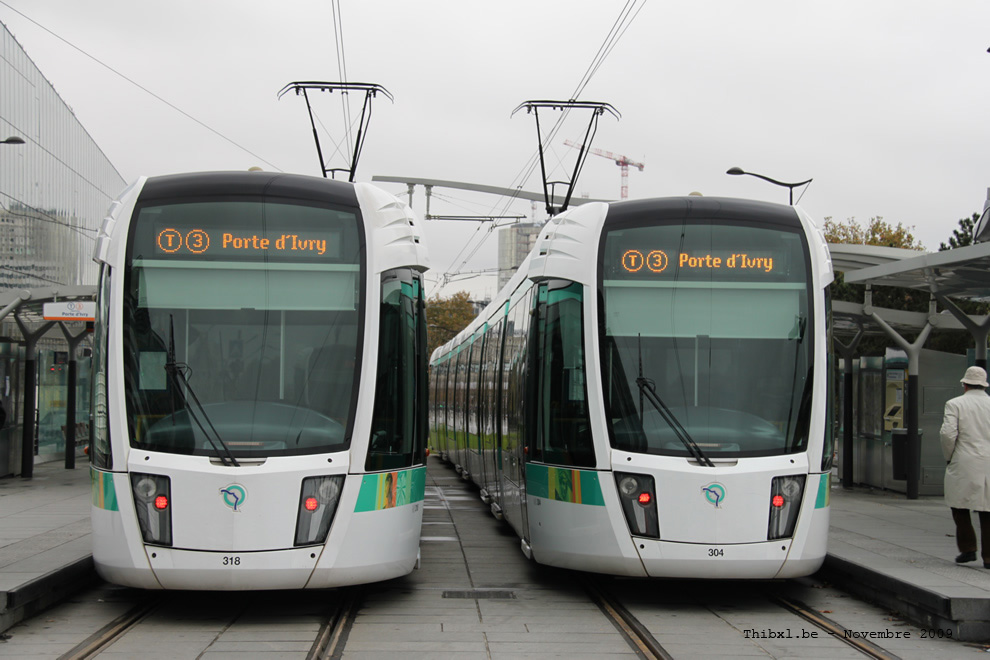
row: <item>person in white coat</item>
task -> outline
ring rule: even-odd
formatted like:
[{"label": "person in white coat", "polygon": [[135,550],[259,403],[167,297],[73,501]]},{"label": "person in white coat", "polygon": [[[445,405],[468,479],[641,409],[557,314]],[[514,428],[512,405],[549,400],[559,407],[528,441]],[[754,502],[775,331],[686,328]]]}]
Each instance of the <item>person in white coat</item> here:
[{"label": "person in white coat", "polygon": [[981,535],[980,547],[984,568],[990,568],[990,398],[985,391],[988,386],[986,370],[979,367],[969,367],[961,380],[965,393],[946,402],[940,437],[943,454],[948,462],[945,475],[945,500],[951,509],[956,528],[956,543],[960,553],[955,560],[958,564],[976,560],[977,541],[970,511],[977,511],[980,519]]}]

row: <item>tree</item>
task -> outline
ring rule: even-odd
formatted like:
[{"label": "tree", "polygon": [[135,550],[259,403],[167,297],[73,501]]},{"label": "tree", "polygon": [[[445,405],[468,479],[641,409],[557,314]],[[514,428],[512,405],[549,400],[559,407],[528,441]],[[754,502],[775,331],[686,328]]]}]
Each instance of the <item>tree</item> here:
[{"label": "tree", "polygon": [[428,327],[428,355],[432,355],[433,351],[450,340],[473,320],[475,316],[474,307],[469,298],[469,292],[461,291],[447,298],[441,298],[437,295],[427,300],[426,307],[426,315]]},{"label": "tree", "polygon": [[948,245],[945,242],[940,244],[939,251],[943,251],[971,245],[973,244],[973,230],[980,217],[980,213],[973,213],[971,217],[959,219],[959,228],[953,231],[953,236],[949,238]]},{"label": "tree", "polygon": [[857,223],[854,218],[849,218],[844,224],[833,221],[831,217],[825,217],[824,232],[828,243],[859,244],[920,250],[924,250],[924,246],[910,233],[915,227],[904,227],[902,223],[898,223],[896,227],[887,222],[880,216],[876,216],[864,227]]}]

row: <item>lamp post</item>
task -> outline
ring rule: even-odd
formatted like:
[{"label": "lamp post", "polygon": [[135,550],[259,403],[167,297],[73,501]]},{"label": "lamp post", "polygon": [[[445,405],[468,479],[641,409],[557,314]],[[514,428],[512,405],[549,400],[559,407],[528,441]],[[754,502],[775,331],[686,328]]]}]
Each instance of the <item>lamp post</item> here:
[{"label": "lamp post", "polygon": [[763,175],[745,171],[738,167],[732,167],[725,173],[731,175],[750,175],[764,180],[779,186],[786,187],[789,189],[789,203],[793,206],[793,188],[811,183],[813,179],[795,183],[788,183],[776,180]]},{"label": "lamp post", "polygon": [[0,144],[24,144],[25,142],[23,139],[17,136],[12,136],[0,141]]}]

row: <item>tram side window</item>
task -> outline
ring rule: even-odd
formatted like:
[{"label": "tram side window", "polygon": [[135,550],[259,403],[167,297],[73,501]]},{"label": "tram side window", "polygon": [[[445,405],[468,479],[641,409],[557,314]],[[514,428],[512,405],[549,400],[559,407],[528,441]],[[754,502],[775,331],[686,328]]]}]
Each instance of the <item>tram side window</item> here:
[{"label": "tram side window", "polygon": [[554,281],[541,286],[538,308],[537,362],[538,379],[535,459],[543,462],[563,465],[594,466],[595,461],[589,416],[585,375],[584,339],[583,335],[582,284],[563,281]]},{"label": "tram side window", "polygon": [[108,412],[107,371],[111,277],[111,269],[103,264],[100,274],[97,307],[99,314],[94,330],[94,352],[92,361],[94,376],[92,391],[92,422],[90,426],[90,458],[93,466],[102,469],[112,469],[113,465],[110,441]]},{"label": "tram side window", "polygon": [[467,448],[478,454],[480,446],[481,428],[479,412],[479,408],[483,385],[481,381],[485,338],[485,332],[483,328],[476,332],[471,350],[470,371],[468,390],[467,427],[468,431],[467,440]]},{"label": "tram side window", "polygon": [[376,392],[369,451],[366,463],[366,470],[383,470],[407,467],[424,462],[424,438],[420,437],[423,429],[419,419],[424,414],[421,379],[425,377],[425,368],[419,339],[422,323],[421,307],[418,302],[422,289],[418,275],[407,269],[397,269],[383,274]]},{"label": "tram side window", "polygon": [[531,290],[524,294],[509,311],[502,357],[503,371],[503,410],[501,440],[503,453],[510,458],[505,464],[505,476],[516,484],[522,483],[523,475],[521,465],[523,461],[523,450],[527,445],[529,430],[526,412],[531,380],[528,376],[528,342],[532,294]]}]

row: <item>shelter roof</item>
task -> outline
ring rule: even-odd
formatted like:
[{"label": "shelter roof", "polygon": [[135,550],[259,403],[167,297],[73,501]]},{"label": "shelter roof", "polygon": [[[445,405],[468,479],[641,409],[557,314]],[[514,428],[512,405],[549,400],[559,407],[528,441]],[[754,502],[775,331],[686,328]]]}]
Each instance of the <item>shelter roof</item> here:
[{"label": "shelter roof", "polygon": [[845,273],[845,281],[849,283],[860,283],[925,290],[957,298],[975,300],[990,299],[990,243],[982,243],[933,253],[921,253],[906,259],[881,263]]}]

